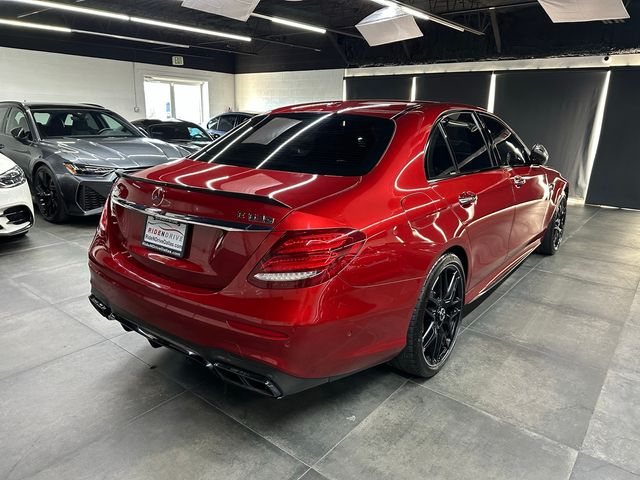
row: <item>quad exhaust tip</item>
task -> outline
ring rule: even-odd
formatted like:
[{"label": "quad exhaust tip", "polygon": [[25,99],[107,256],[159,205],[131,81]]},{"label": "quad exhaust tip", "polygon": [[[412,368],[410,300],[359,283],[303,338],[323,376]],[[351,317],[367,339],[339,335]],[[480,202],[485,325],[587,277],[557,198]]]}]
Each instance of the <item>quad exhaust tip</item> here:
[{"label": "quad exhaust tip", "polygon": [[113,313],[111,308],[92,294],[88,297],[91,303],[101,315],[110,320],[118,321],[126,331],[134,331],[145,337],[153,348],[166,347],[181,353],[206,368],[215,372],[221,380],[251,391],[275,398],[283,397],[282,391],[269,378],[219,361],[211,362],[204,356],[186,347],[156,335],[128,320]]}]

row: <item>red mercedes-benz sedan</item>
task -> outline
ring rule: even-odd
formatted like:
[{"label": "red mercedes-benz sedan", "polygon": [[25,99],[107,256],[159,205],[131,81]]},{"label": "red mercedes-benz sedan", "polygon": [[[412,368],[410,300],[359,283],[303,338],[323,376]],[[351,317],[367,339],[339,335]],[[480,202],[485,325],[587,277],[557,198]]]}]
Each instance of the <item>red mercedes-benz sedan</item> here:
[{"label": "red mercedes-benz sedan", "polygon": [[408,373],[428,378],[439,371],[453,350],[465,304],[479,297],[535,250],[552,255],[560,246],[565,222],[568,185],[558,172],[544,166],[549,154],[538,144],[531,151],[505,123],[484,110],[460,104],[372,102],[319,103],[282,108],[254,118],[191,157],[132,174],[121,173],[107,202],[89,254],[93,305],[105,316],[147,337],[152,345],[177,349],[218,373],[226,381],[278,398],[389,361]]}]

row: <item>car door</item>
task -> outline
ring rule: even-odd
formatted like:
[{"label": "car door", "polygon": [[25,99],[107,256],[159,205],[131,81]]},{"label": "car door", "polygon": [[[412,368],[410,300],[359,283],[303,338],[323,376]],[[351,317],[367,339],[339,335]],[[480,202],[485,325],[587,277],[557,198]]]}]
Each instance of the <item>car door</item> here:
[{"label": "car door", "polygon": [[[21,108],[15,107],[11,107],[0,134],[0,152],[12,160],[23,169],[26,174],[29,174],[32,154],[31,140],[33,137],[32,128],[25,112]],[[30,134],[30,137],[20,140],[14,137],[13,133],[17,128],[21,128]]]},{"label": "car door", "polygon": [[513,257],[522,253],[533,242],[543,229],[543,224],[550,197],[546,175],[543,168],[530,163],[528,150],[512,129],[495,117],[487,115],[480,115],[488,134],[491,138],[500,162],[504,169],[509,172],[514,194],[516,208],[514,222],[509,242],[509,254]]},{"label": "car door", "polygon": [[472,112],[456,112],[443,118],[430,135],[427,163],[428,175],[433,191],[442,197],[451,207],[465,227],[470,245],[470,268],[469,289],[493,275],[504,266],[508,253],[508,244],[514,216],[514,200],[509,173],[496,164],[484,137],[479,123]]}]

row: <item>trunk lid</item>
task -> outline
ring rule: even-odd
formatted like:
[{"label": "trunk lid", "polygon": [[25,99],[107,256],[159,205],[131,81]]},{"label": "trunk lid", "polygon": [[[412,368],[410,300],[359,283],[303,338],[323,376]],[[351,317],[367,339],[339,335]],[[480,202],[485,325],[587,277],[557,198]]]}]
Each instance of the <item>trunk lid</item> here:
[{"label": "trunk lid", "polygon": [[[116,219],[111,228],[116,229],[117,249],[153,273],[183,286],[218,290],[227,286],[253,256],[260,245],[283,218],[293,210],[353,187],[359,182],[359,177],[324,177],[309,174],[249,169],[233,166],[211,164],[185,159],[149,169],[134,175],[122,174],[116,185],[116,194],[112,201]],[[183,254],[166,254],[149,245],[145,239],[148,217],[172,227],[186,225]]]}]

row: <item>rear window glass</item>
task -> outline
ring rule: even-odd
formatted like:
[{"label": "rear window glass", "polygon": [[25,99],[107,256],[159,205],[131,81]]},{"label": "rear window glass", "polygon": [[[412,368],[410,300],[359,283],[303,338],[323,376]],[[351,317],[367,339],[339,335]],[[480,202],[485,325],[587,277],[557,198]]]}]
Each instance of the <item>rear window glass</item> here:
[{"label": "rear window glass", "polygon": [[257,169],[264,169],[324,175],[359,176],[368,173],[378,162],[386,150],[394,131],[394,121],[375,117],[335,113],[292,113],[255,117],[215,143],[194,158],[201,161]]}]

